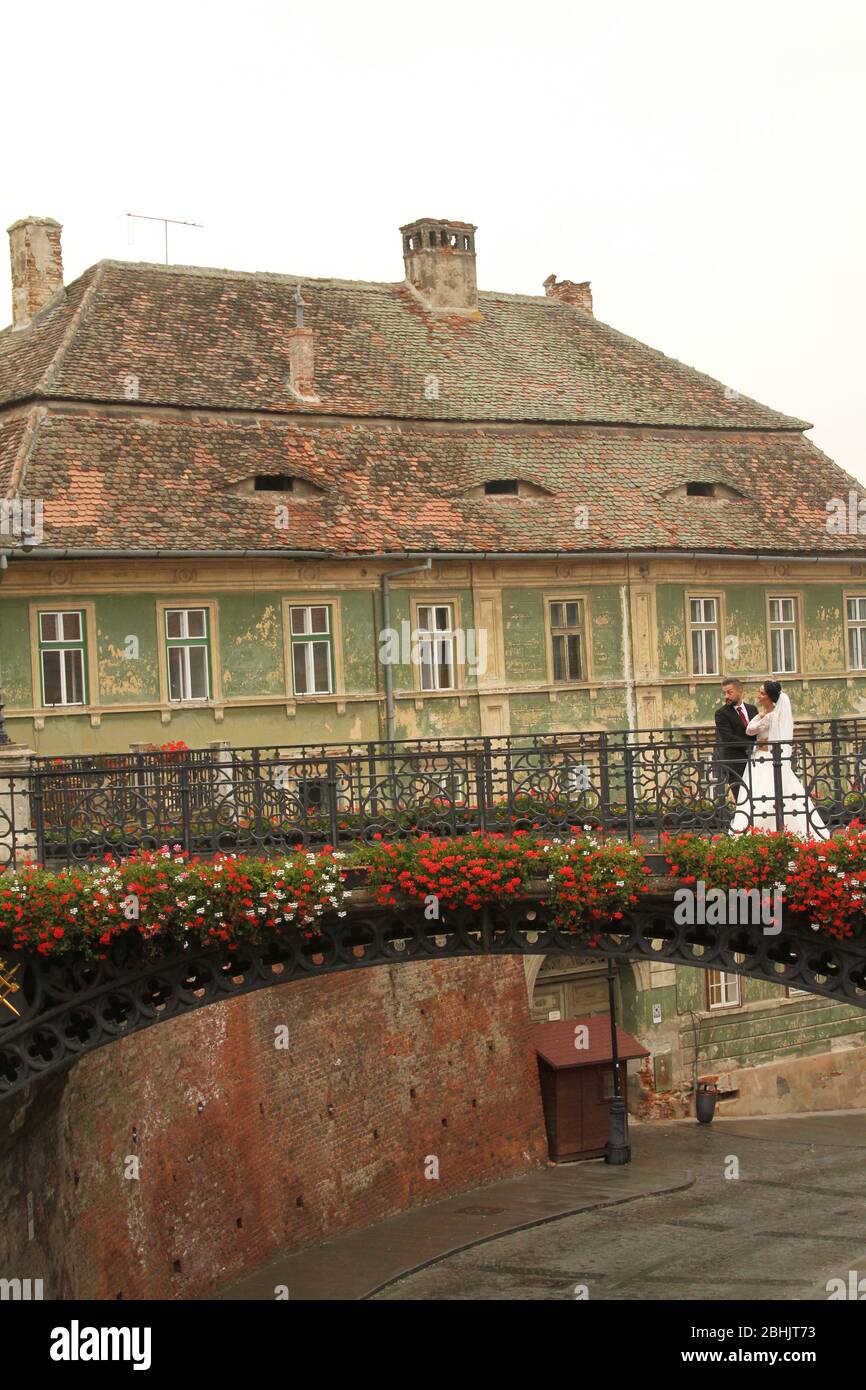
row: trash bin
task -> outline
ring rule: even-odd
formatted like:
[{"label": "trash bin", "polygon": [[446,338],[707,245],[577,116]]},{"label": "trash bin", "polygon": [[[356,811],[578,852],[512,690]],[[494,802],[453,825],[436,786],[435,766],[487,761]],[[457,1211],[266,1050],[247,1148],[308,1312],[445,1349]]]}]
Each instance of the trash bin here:
[{"label": "trash bin", "polygon": [[713,1119],[718,1098],[718,1076],[704,1076],[697,1079],[695,1098],[695,1111],[698,1124],[709,1124]]}]

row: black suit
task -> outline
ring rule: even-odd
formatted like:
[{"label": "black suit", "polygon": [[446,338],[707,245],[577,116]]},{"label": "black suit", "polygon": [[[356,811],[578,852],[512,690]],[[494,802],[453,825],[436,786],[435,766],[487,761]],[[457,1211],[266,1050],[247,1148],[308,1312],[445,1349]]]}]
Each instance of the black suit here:
[{"label": "black suit", "polygon": [[[755,735],[748,735],[740,717],[733,705],[724,705],[715,712],[717,751],[717,764],[721,777],[728,782],[734,795],[736,794],[755,739]],[[758,713],[757,708],[744,702],[744,707],[750,720]]]}]

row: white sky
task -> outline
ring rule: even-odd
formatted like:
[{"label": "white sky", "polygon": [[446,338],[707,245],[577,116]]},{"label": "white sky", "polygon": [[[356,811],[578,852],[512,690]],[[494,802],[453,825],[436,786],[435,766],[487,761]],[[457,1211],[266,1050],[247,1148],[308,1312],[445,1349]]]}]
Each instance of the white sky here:
[{"label": "white sky", "polygon": [[[476,222],[480,288],[540,294],[545,276],[592,281],[597,317],[779,409],[815,422],[814,441],[866,483],[863,326],[866,321],[866,7],[858,0],[729,0],[711,5],[695,0],[464,1],[450,6],[409,0],[207,4],[44,2],[3,10],[2,227],[24,214],[51,215],[63,223],[66,281],[102,257],[163,260],[162,228],[139,222],[128,245],[126,211],[201,221],[204,231],[173,229],[169,257],[179,263],[374,280],[403,279],[399,225],[424,214]],[[8,272],[0,278],[0,323],[11,319]]]}]

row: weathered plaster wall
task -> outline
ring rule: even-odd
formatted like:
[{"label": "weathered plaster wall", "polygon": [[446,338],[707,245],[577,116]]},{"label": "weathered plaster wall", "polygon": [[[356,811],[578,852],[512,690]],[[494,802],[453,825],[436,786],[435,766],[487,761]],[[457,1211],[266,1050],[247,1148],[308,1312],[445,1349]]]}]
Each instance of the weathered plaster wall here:
[{"label": "weathered plaster wall", "polygon": [[[779,1067],[787,1079],[786,1097],[791,1110],[823,1109],[854,1102],[842,1098],[861,1084],[856,1080],[866,1055],[866,1018],[861,1010],[816,996],[788,996],[784,988],[743,976],[741,1007],[708,1011],[704,970],[650,963],[622,972],[623,1022],[656,1056],[670,1054],[671,1078],[669,1086],[654,1079],[651,1114],[687,1113],[694,1069],[697,1024],[698,1074],[720,1074],[722,1090],[741,1090],[742,1102],[735,1096],[725,1101],[726,1113],[761,1113],[756,1098],[764,1094],[763,1084],[747,1080],[753,1068]],[[828,1082],[812,1060],[842,1048],[833,1074],[842,1067],[842,1078]],[[653,1022],[653,1005],[661,1007],[661,1022]]]},{"label": "weathered plaster wall", "polygon": [[[21,598],[9,597],[0,590],[0,669],[6,709],[18,706],[29,707],[33,700],[28,613],[28,602]],[[28,726],[21,722],[25,730]]]},{"label": "weathered plaster wall", "polygon": [[286,677],[283,644],[283,626],[281,596],[276,593],[235,593],[219,595],[219,655],[222,671],[222,690],[226,698],[246,696],[276,695],[285,690]]},{"label": "weathered plaster wall", "polygon": [[[278,745],[374,739],[384,736],[384,679],[377,659],[381,624],[377,567],[356,562],[309,566],[258,567],[247,562],[216,562],[186,569],[133,565],[121,570],[87,562],[73,566],[11,566],[0,588],[0,656],[12,736],[46,754],[124,750],[131,743],[175,740],[202,747],[213,739]],[[404,620],[414,629],[412,601],[455,601],[459,627],[476,627],[476,599],[487,623],[501,624],[501,666],[491,679],[466,668],[463,691],[452,696],[418,691],[416,669],[407,661],[394,666],[398,737],[445,737],[484,732],[541,733],[583,728],[623,728],[628,721],[623,654],[621,561],[599,559],[580,566],[528,561],[505,564],[439,562],[431,572],[394,579],[391,616],[398,633]],[[866,677],[845,671],[844,594],[858,589],[859,577],[841,560],[831,583],[804,567],[779,576],[774,565],[661,561],[645,564],[631,583],[637,714],[642,723],[709,724],[720,699],[718,678],[694,678],[688,671],[686,592],[717,592],[723,597],[724,635],[737,637],[738,655],[722,657],[725,670],[743,676],[750,697],[768,670],[766,594],[788,591],[799,596],[801,674],[785,681],[799,717],[827,718],[866,711]],[[71,714],[16,718],[15,710],[33,708],[28,604],[94,604],[100,709],[94,717]],[[218,611],[216,660],[224,698],[219,708],[159,708],[157,604],[214,601]],[[286,688],[282,607],[284,599],[306,601],[340,597],[345,700],[294,701]],[[579,687],[550,687],[545,636],[545,595],[587,594],[589,601],[591,662],[588,681]],[[138,658],[129,661],[123,651],[130,635],[138,639]],[[495,712],[485,712],[483,700],[492,691],[499,701]]]}]

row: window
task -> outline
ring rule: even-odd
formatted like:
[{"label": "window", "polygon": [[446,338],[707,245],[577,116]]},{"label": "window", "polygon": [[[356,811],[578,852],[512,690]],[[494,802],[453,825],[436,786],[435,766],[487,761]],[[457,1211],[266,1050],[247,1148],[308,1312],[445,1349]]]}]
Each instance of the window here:
[{"label": "window", "polygon": [[453,767],[447,770],[432,770],[427,774],[429,779],[431,796],[435,800],[443,799],[449,803],[462,806],[467,804],[468,798],[468,774],[465,768]]},{"label": "window", "polygon": [[848,654],[849,668],[853,670],[866,670],[866,597],[860,596],[847,597],[846,608],[848,639]]},{"label": "window", "polygon": [[585,679],[585,628],[583,599],[557,600],[549,602],[549,619],[552,649],[553,681],[561,683],[579,682]]},{"label": "window", "polygon": [[795,672],[797,667],[796,616],[796,599],[792,597],[773,597],[769,600],[771,663],[772,674],[781,674]]},{"label": "window", "polygon": [[63,610],[38,612],[39,652],[43,706],[85,705],[87,701],[85,668],[85,626],[83,610]]},{"label": "window", "polygon": [[463,494],[467,499],[474,500],[482,498],[518,498],[525,500],[548,498],[554,495],[548,488],[526,478],[513,477],[511,478],[496,478],[470,485]]},{"label": "window", "polygon": [[165,609],[165,633],[167,653],[168,683],[169,700],[176,703],[208,700],[210,696],[210,651],[208,613],[206,608]]},{"label": "window", "polygon": [[707,993],[708,1005],[709,1009],[737,1006],[741,1004],[740,977],[736,974],[730,972],[710,970],[707,974]]},{"label": "window", "polygon": [[689,599],[689,614],[691,657],[691,673],[697,675],[716,675],[720,674],[719,659],[719,600],[714,597],[698,597]]},{"label": "window", "polygon": [[686,496],[714,497],[715,493],[715,485],[711,483],[695,481],[691,481],[686,483]]},{"label": "window", "polygon": [[253,482],[253,491],[267,491],[290,492],[294,490],[294,478],[289,476],[279,475],[255,475]]},{"label": "window", "polygon": [[417,609],[418,626],[417,635],[420,664],[420,680],[422,690],[448,690],[456,688],[455,654],[455,639],[451,604],[420,604]]},{"label": "window", "polygon": [[291,667],[294,693],[298,696],[334,693],[333,637],[330,605],[290,606],[290,621]]}]

